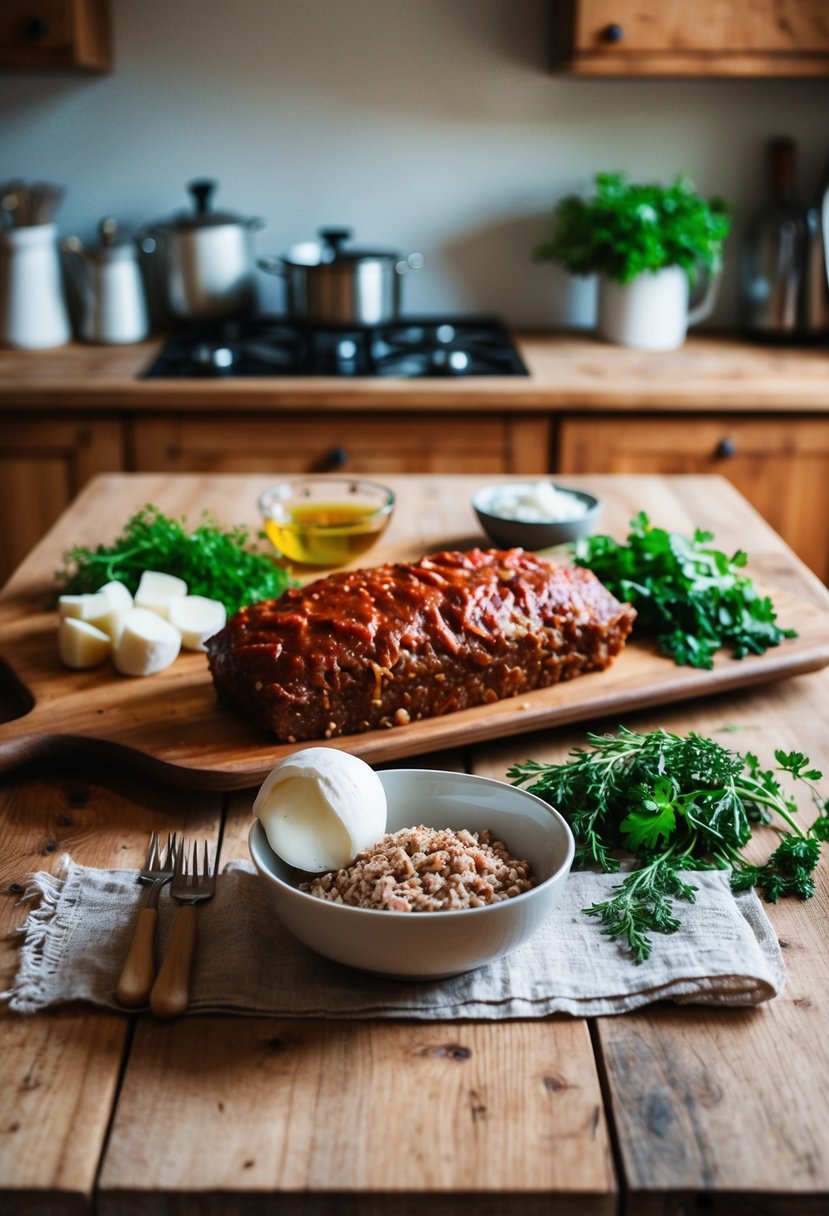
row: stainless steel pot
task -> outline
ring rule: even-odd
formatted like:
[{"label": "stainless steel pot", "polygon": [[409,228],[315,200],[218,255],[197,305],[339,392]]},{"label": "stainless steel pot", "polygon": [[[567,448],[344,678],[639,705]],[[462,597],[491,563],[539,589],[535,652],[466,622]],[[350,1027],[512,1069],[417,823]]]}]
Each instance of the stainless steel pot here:
[{"label": "stainless steel pot", "polygon": [[194,209],[152,226],[148,234],[157,240],[162,261],[168,305],[173,314],[180,318],[197,319],[242,314],[252,309],[256,301],[256,275],[251,233],[265,226],[264,221],[212,210],[211,198],[217,183],[198,179],[187,186],[194,200]]},{"label": "stainless steel pot", "polygon": [[423,255],[415,253],[405,256],[397,252],[385,250],[362,250],[345,246],[352,233],[347,229],[324,229],[319,232],[320,241],[300,243],[280,257],[259,258],[258,263],[261,270],[284,277],[286,312],[291,318],[322,326],[374,326],[394,321],[399,313],[402,277],[424,265]]}]

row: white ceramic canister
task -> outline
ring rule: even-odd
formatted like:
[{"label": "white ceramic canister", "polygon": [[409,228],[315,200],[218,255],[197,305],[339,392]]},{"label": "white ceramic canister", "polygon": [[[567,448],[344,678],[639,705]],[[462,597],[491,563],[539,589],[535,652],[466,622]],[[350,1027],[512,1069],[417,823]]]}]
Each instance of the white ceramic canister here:
[{"label": "white ceramic canister", "polygon": [[600,280],[598,296],[597,333],[608,341],[642,350],[665,351],[676,349],[684,343],[688,328],[709,316],[713,309],[719,289],[720,275],[716,273],[708,277],[702,300],[693,307],[689,307],[689,283],[686,271],[679,267],[670,267],[659,271],[643,273],[627,284],[620,284],[603,276]]},{"label": "white ceramic canister", "polygon": [[41,349],[63,345],[71,339],[71,327],[63,287],[55,224],[43,224],[0,230],[0,342],[8,346],[24,349]]}]

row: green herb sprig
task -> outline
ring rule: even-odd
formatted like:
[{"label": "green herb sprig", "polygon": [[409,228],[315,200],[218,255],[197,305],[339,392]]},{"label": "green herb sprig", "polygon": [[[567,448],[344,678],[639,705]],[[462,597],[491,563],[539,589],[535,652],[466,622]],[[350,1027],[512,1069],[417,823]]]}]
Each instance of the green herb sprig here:
[{"label": "green herb sprig", "polygon": [[[634,866],[608,898],[583,910],[600,920],[605,935],[623,938],[638,963],[648,958],[652,947],[649,932],[672,933],[680,926],[674,900],[694,902],[695,888],[681,873],[693,869],[730,869],[733,890],[757,887],[769,902],[787,894],[807,899],[815,893],[814,875],[822,842],[829,839],[829,808],[813,784],[823,776],[801,752],[775,751],[776,768],[764,770],[753,753],[740,754],[695,733],[683,737],[660,730],[640,734],[620,726],[617,735],[588,734],[589,749],[575,748],[564,764],[545,764],[530,760],[510,767],[506,776],[554,805],[570,823],[576,839],[575,868],[597,867],[608,874],[620,871],[620,856],[631,856]],[[752,836],[753,824],[773,825],[781,839],[763,864],[752,864],[742,852]],[[808,789],[816,816],[807,829],[797,823],[797,801],[782,785],[778,774]]]},{"label": "green herb sprig", "polygon": [[656,634],[659,648],[679,665],[710,669],[715,655],[721,648],[730,649],[735,659],[760,653],[797,634],[795,630],[778,626],[773,601],[759,594],[751,578],[744,571],[748,557],[740,550],[729,556],[712,545],[713,533],[697,529],[690,539],[654,526],[642,511],[631,522],[627,543],[619,543],[604,534],[582,538],[574,543],[573,559],[577,565],[589,567],[616,597],[633,604],[637,611],[636,630]]},{"label": "green herb sprig", "polygon": [[535,259],[557,261],[574,274],[604,273],[607,277],[624,285],[640,275],[674,266],[684,269],[692,283],[701,264],[713,272],[721,264],[723,247],[731,225],[724,202],[717,197],[707,201],[695,192],[689,179],[679,176],[670,185],[630,183],[622,173],[600,173],[595,178],[596,193],[589,200],[571,193],[560,200],[553,211],[551,237],[535,249]]},{"label": "green herb sprig", "polygon": [[187,583],[189,593],[220,600],[231,613],[246,604],[279,596],[290,584],[289,576],[273,556],[257,551],[244,525],[222,528],[204,512],[196,529],[187,532],[185,519],[176,520],[164,515],[155,505],[147,504],[127,521],[122,532],[111,545],[74,546],[64,554],[64,567],[55,573],[63,594],[79,594],[93,592],[108,581],[121,580],[134,594],[143,570],[150,569],[178,576]]}]

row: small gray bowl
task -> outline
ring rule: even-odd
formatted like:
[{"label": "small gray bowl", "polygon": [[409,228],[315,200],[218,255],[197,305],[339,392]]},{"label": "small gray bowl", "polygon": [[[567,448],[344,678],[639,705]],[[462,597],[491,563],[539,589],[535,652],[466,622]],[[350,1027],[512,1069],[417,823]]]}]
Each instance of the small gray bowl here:
[{"label": "small gray bowl", "polygon": [[[494,544],[502,548],[518,547],[533,551],[571,542],[594,531],[601,515],[602,505],[599,499],[584,491],[563,486],[551,481],[493,483],[480,488],[472,497],[472,506],[483,529]],[[584,507],[583,513],[571,518],[546,517],[535,520],[515,519],[499,513],[499,501],[509,495],[531,494],[540,484],[578,500]]]}]

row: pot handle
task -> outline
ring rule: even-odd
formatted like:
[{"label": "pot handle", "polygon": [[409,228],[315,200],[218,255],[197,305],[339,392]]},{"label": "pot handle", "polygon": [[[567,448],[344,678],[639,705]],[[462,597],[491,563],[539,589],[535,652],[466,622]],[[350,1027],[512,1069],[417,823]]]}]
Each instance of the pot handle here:
[{"label": "pot handle", "polygon": [[279,257],[263,257],[256,260],[259,268],[268,273],[276,275],[285,275],[285,264]]},{"label": "pot handle", "polygon": [[718,298],[722,275],[722,267],[718,266],[713,270],[705,272],[707,279],[702,296],[698,303],[689,309],[687,316],[687,326],[692,326],[706,319],[713,310]]},{"label": "pot handle", "polygon": [[422,269],[425,263],[425,259],[423,255],[419,253],[411,253],[406,259],[402,259],[395,264],[395,270],[397,274],[402,276],[412,271]]}]

